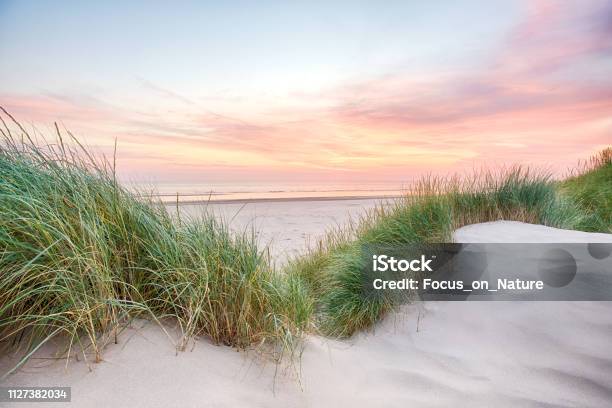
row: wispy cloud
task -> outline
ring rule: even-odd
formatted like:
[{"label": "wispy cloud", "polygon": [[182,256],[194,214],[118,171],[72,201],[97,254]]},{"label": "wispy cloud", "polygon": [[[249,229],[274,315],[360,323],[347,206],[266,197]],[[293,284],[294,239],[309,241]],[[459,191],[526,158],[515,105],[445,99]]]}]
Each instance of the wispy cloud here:
[{"label": "wispy cloud", "polygon": [[[125,106],[96,96],[45,92],[32,96],[2,94],[2,104],[18,116],[34,122],[49,123],[58,119],[101,145],[109,145],[116,136],[124,149],[125,171],[175,172],[177,178],[187,173],[208,172],[251,178],[268,177],[272,174],[300,172],[321,176],[333,172],[352,174],[357,178],[407,177],[420,172],[459,170],[481,163],[498,164],[525,161],[560,169],[593,150],[610,142],[612,131],[612,78],[602,74],[602,67],[612,67],[612,4],[608,2],[541,2],[531,5],[524,16],[479,66],[468,71],[445,66],[416,76],[399,70],[343,83],[323,91],[291,92],[292,103],[286,106],[267,103],[261,95],[251,94],[236,99],[219,101],[206,95],[194,98],[139,77],[143,105]],[[247,101],[249,109],[239,108]]]}]

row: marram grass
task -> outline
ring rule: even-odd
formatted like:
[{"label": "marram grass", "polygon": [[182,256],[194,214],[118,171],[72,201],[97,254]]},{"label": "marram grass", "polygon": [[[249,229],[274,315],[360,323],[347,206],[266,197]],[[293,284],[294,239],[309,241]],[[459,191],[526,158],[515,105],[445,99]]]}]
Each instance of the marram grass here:
[{"label": "marram grass", "polygon": [[176,341],[179,349],[196,336],[204,336],[215,342],[243,348],[268,344],[277,352],[291,351],[310,318],[311,306],[299,280],[284,278],[272,269],[265,254],[258,249],[253,234],[235,235],[210,215],[183,224],[172,219],[161,204],[136,198],[116,182],[112,164],[94,157],[74,139],[58,131],[55,145],[34,139],[5,112],[0,145],[0,345],[4,349],[20,348],[26,357],[43,343],[59,336],[66,338],[69,349],[85,349],[99,361],[102,349],[130,319],[137,317],[147,318],[160,322],[169,320],[180,326],[182,337]]},{"label": "marram grass", "polygon": [[595,155],[585,162],[568,178],[560,183],[560,189],[561,193],[573,199],[584,211],[592,216],[591,222],[585,224],[580,228],[587,231],[612,232],[612,147],[602,150],[599,154]]},{"label": "marram grass", "polygon": [[610,149],[603,151],[573,176],[559,183],[547,175],[518,167],[496,173],[484,171],[467,178],[426,178],[417,183],[409,196],[373,210],[343,228],[335,229],[306,254],[293,260],[281,271],[276,271],[257,244],[253,234],[232,234],[225,224],[208,215],[186,221],[171,217],[161,203],[134,195],[115,182],[114,165],[95,157],[67,132],[58,131],[54,145],[33,137],[0,107],[0,203],[0,351],[21,350],[24,362],[39,346],[57,338],[67,339],[67,350],[86,350],[99,361],[105,344],[116,340],[117,334],[132,318],[145,318],[158,322],[163,329],[167,323],[178,325],[181,335],[175,345],[183,349],[189,340],[198,337],[239,348],[263,347],[277,357],[293,353],[305,331],[344,338],[369,327],[398,306],[394,299],[364,296],[362,285],[363,257],[361,252],[365,245],[450,242],[453,230],[468,224],[500,220],[513,220],[584,231],[612,231],[612,169]]},{"label": "marram grass", "polygon": [[591,161],[592,167],[579,177],[560,183],[566,193],[559,193],[559,184],[548,175],[521,167],[515,167],[497,172],[484,171],[467,178],[426,178],[417,183],[411,195],[393,203],[380,206],[351,224],[347,229],[333,231],[306,255],[295,260],[288,266],[288,273],[299,276],[314,295],[317,327],[323,334],[334,337],[348,337],[358,331],[369,328],[387,313],[398,306],[397,299],[367,296],[363,289],[364,257],[361,252],[366,244],[389,245],[452,242],[452,231],[465,225],[500,220],[510,220],[545,225],[559,228],[606,232],[611,230],[610,207],[612,203],[612,184],[609,149]]}]

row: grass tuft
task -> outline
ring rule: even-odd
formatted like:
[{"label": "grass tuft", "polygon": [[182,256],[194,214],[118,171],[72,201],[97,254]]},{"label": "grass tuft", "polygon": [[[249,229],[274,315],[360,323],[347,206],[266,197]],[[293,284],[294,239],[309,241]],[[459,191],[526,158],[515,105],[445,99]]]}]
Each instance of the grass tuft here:
[{"label": "grass tuft", "polygon": [[591,215],[590,220],[579,228],[586,231],[597,232],[612,232],[612,147],[605,149],[593,156],[579,167],[579,171],[560,183],[560,192],[567,197],[578,203],[584,212]]},{"label": "grass tuft", "polygon": [[56,143],[33,138],[12,116],[0,108],[0,311],[0,348],[22,350],[25,361],[38,347],[57,337],[67,338],[67,352],[76,347],[99,362],[104,345],[116,339],[117,332],[134,317],[147,318],[157,322],[175,321],[183,335],[176,342],[179,349],[198,336],[241,349],[264,345],[277,358],[294,353],[304,331],[344,338],[369,327],[399,305],[397,298],[366,296],[363,286],[364,257],[362,251],[369,245],[393,245],[451,242],[453,230],[469,224],[501,220],[511,220],[586,231],[612,231],[612,148],[606,149],[587,162],[571,177],[558,183],[547,174],[516,167],[497,172],[483,171],[467,178],[425,178],[416,183],[407,197],[380,205],[343,228],[334,229],[305,255],[292,260],[282,272],[273,269],[266,253],[257,247],[254,233],[232,234],[224,223],[207,214],[187,222],[171,217],[162,204],[127,191],[117,183],[113,164],[93,155],[69,133],[56,129]]},{"label": "grass tuft", "polygon": [[235,235],[209,214],[186,223],[176,222],[160,203],[136,197],[116,183],[114,167],[105,160],[95,157],[75,139],[57,130],[57,141],[51,144],[35,139],[5,111],[2,123],[0,149],[0,326],[0,344],[5,350],[18,348],[26,356],[42,344],[60,336],[67,339],[67,352],[77,346],[99,361],[102,349],[131,318],[142,317],[156,321],[171,320],[180,326],[182,336],[176,343],[181,349],[195,336],[206,336],[214,342],[243,348],[267,344],[278,354],[293,350],[309,320],[311,306],[300,281],[285,278],[273,269],[264,253],[258,249],[253,234]]},{"label": "grass tuft", "polygon": [[[548,174],[535,172],[523,167],[514,167],[496,173],[484,171],[467,178],[424,178],[415,185],[410,195],[393,203],[380,206],[368,213],[344,231],[335,231],[304,257],[296,260],[289,267],[289,273],[299,276],[314,293],[316,317],[320,330],[326,335],[336,337],[348,337],[358,331],[369,328],[384,315],[398,306],[398,299],[367,296],[363,289],[363,258],[361,248],[368,244],[387,245],[452,242],[452,231],[465,225],[500,220],[510,220],[568,229],[601,230],[603,224],[572,197],[558,193],[558,185]],[[612,196],[607,192],[600,201],[607,200],[608,206],[612,201]],[[593,181],[593,188],[603,183],[600,179]],[[612,224],[607,220],[607,228]]]}]

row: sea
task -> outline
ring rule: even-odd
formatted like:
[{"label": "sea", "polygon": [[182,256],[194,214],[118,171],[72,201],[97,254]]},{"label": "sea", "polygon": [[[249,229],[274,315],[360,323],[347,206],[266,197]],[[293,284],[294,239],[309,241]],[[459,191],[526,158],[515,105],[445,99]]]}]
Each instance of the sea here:
[{"label": "sea", "polygon": [[128,187],[140,195],[151,195],[165,203],[234,203],[254,201],[335,200],[379,198],[396,198],[409,192],[406,186],[400,183],[377,182],[359,183],[302,182],[298,183],[289,182],[241,183],[192,183],[170,182],[159,182],[155,183],[129,183]]}]

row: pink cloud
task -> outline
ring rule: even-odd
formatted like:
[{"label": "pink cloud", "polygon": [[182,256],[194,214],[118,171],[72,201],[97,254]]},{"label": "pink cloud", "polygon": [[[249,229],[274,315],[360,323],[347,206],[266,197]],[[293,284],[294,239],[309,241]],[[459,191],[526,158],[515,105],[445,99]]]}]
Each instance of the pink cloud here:
[{"label": "pink cloud", "polygon": [[109,147],[116,136],[119,140],[125,172],[143,170],[182,177],[199,172],[217,177],[271,178],[283,172],[289,177],[322,177],[326,174],[350,174],[357,179],[365,177],[398,179],[424,172],[462,170],[481,163],[499,164],[521,162],[550,166],[559,171],[600,147],[610,143],[612,130],[612,79],[590,76],[590,68],[612,64],[612,8],[608,2],[536,2],[485,65],[473,72],[427,73],[418,79],[398,72],[362,81],[344,84],[321,94],[293,94],[302,102],[326,100],[326,107],[314,104],[309,109],[273,108],[264,104],[253,111],[221,113],[172,91],[143,80],[143,86],[164,102],[155,110],[119,107],[94,98],[53,95],[34,96],[4,95],[0,102],[18,117],[34,122],[47,124],[59,119],[76,132]]}]

